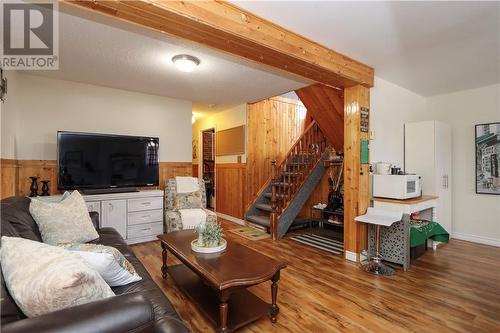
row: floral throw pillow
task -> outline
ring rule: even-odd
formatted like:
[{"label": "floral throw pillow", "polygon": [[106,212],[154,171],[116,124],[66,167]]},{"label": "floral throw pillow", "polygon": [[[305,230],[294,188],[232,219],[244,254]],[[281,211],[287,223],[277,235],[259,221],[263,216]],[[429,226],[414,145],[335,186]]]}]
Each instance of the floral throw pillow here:
[{"label": "floral throw pillow", "polygon": [[177,193],[177,194],[174,201],[174,205],[177,210],[185,209],[202,208],[202,195],[200,191],[196,191],[198,192],[184,193]]},{"label": "floral throw pillow", "polygon": [[59,245],[63,248],[79,255],[87,265],[97,271],[110,287],[127,285],[127,284],[141,280],[142,278],[137,274],[135,269],[132,265],[123,255],[120,251],[113,247],[97,244],[84,244],[75,243]]}]

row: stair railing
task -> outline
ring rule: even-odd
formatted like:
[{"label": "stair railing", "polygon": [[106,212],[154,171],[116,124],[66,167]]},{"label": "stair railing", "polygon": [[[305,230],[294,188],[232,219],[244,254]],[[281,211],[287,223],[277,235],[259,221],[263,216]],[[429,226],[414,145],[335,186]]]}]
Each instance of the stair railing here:
[{"label": "stair railing", "polygon": [[280,216],[290,203],[321,158],[327,147],[327,140],[323,133],[314,120],[306,129],[303,133],[290,149],[281,163],[277,164],[275,160],[272,161],[272,167],[271,186],[272,190],[271,201],[271,214],[270,218],[271,228],[271,235],[273,240],[277,240],[278,222]]}]

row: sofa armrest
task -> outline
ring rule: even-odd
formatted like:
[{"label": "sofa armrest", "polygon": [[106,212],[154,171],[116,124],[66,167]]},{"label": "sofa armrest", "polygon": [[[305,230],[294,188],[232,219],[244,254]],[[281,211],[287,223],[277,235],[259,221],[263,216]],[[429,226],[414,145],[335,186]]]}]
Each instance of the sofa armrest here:
[{"label": "sofa armrest", "polygon": [[154,315],[153,308],[150,302],[141,295],[137,293],[131,293],[117,296],[57,311],[37,317],[24,319],[2,326],[2,333],[30,333],[34,332],[41,333],[99,333],[152,332],[154,324]]},{"label": "sofa armrest", "polygon": [[93,224],[96,230],[98,230],[100,229],[99,224],[99,213],[94,211],[90,211],[92,212],[89,212],[90,217]]}]

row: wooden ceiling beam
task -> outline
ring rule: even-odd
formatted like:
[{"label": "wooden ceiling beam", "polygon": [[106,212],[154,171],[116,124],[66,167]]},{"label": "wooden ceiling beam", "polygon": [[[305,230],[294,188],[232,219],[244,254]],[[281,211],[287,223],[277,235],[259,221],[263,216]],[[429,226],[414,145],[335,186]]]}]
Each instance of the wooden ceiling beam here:
[{"label": "wooden ceiling beam", "polygon": [[373,68],[348,57],[277,25],[229,3],[221,1],[149,1],[145,0],[131,1],[116,0],[112,1],[97,1],[64,1],[70,4],[136,24],[143,27],[192,41],[260,63],[282,70],[328,85],[341,88],[350,87],[360,84],[366,87],[372,87],[374,83],[374,72]]}]

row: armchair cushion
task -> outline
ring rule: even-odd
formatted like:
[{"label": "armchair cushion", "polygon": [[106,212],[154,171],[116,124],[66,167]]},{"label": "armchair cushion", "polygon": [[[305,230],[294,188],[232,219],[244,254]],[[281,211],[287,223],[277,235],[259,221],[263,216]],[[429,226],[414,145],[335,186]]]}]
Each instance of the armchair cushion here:
[{"label": "armchair cushion", "polygon": [[[175,178],[170,178],[165,183],[165,204],[164,206],[166,210],[176,210],[175,203],[175,197],[178,195],[176,182]],[[201,200],[202,204],[201,207],[206,207],[206,196],[205,183],[203,179],[198,179],[199,185],[200,190],[198,191],[201,196]]]},{"label": "armchair cushion", "polygon": [[[187,229],[184,225],[182,219],[181,213],[177,210],[165,210],[165,221],[167,233],[173,231]],[[217,215],[213,212],[209,210],[202,208],[202,209],[206,214],[206,223],[217,223]]]},{"label": "armchair cushion", "polygon": [[201,193],[198,190],[197,192],[185,193],[178,193],[175,197],[175,201],[174,205],[177,210],[189,209],[202,208],[203,206]]}]

